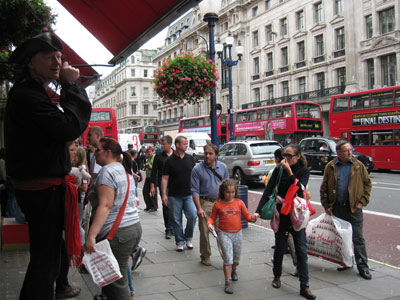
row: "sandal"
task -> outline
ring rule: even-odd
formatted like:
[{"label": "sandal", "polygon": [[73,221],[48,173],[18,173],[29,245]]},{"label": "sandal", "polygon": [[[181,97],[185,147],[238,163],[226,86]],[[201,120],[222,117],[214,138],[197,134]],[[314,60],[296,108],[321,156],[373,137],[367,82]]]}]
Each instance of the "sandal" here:
[{"label": "sandal", "polygon": [[278,278],[274,277],[274,280],[272,282],[272,286],[275,288],[279,288],[281,287],[281,283],[280,278]]}]

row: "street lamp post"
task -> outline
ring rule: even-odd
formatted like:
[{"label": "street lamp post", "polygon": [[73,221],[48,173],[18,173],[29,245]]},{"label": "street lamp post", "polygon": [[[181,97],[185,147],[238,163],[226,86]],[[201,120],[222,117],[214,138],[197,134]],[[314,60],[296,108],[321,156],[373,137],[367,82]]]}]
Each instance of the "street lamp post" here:
[{"label": "street lamp post", "polygon": [[[243,54],[244,50],[239,41],[238,45],[236,48],[238,59],[236,60],[232,60],[231,49],[234,42],[234,38],[229,34],[226,39],[226,46],[218,42],[215,47],[218,54],[218,56],[221,60],[222,64],[228,66],[228,74],[229,96],[229,111],[228,109],[229,117],[229,126],[230,136],[229,141],[234,140],[233,129],[233,116],[232,109],[233,111],[232,94],[232,66],[236,66],[241,59]],[[226,58],[223,57],[223,51],[225,47],[228,49],[228,57]]]},{"label": "street lamp post", "polygon": [[[220,6],[220,1],[214,0],[204,0],[199,3],[199,7],[201,12],[203,16],[203,21],[208,22],[209,34],[209,47],[210,45],[209,54],[209,58],[215,62],[215,49],[214,32],[215,24],[218,20],[218,16],[217,14],[219,10]],[[211,95],[211,106],[210,110],[211,128],[211,139],[213,144],[218,146],[217,125],[216,102],[216,90],[215,88]]]}]

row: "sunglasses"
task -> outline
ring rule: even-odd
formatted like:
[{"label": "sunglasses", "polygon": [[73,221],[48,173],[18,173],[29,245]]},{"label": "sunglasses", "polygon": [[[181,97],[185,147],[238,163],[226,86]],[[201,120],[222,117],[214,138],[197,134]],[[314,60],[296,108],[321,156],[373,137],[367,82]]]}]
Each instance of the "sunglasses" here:
[{"label": "sunglasses", "polygon": [[296,156],[297,156],[297,154],[293,155],[285,153],[284,153],[281,155],[285,158],[291,159]]}]

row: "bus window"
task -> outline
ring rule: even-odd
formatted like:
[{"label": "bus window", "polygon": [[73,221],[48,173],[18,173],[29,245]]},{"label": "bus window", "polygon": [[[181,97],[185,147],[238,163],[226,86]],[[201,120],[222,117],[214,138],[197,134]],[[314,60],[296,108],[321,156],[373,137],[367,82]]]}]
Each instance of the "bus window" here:
[{"label": "bus window", "polygon": [[369,132],[367,131],[354,131],[350,133],[350,143],[355,146],[369,146]]},{"label": "bus window", "polygon": [[210,126],[211,125],[211,121],[210,117],[206,117],[205,120],[205,126]]},{"label": "bus window", "polygon": [[197,119],[193,119],[191,120],[190,121],[190,127],[197,127]]},{"label": "bus window", "polygon": [[227,125],[227,120],[228,116],[225,114],[221,114],[219,118],[220,118],[220,124],[223,125]]},{"label": "bus window", "polygon": [[386,130],[376,130],[371,132],[371,139],[372,137],[371,145],[374,146],[392,146],[393,144],[393,138],[392,131]]},{"label": "bus window", "polygon": [[312,118],[317,119],[321,118],[319,106],[315,105],[316,104],[304,103],[297,103],[296,106],[296,116],[299,118]]},{"label": "bus window", "polygon": [[186,128],[189,128],[190,126],[190,120],[185,120],[184,122],[184,126],[182,127]]},{"label": "bus window", "polygon": [[398,90],[395,90],[395,106],[400,106],[400,89],[396,89]]},{"label": "bus window", "polygon": [[248,111],[247,114],[247,121],[255,121],[257,117],[257,111],[255,110],[253,111]]},{"label": "bus window", "polygon": [[239,112],[238,114],[237,112],[236,118],[236,122],[245,122],[246,120],[246,112]]},{"label": "bus window", "polygon": [[332,112],[334,113],[337,112],[344,112],[348,111],[348,97],[339,97],[334,99]]},{"label": "bus window", "polygon": [[157,127],[151,126],[145,126],[144,129],[144,133],[157,133]]},{"label": "bus window", "polygon": [[266,108],[262,109],[257,110],[257,120],[267,120],[268,118],[268,109]]},{"label": "bus window", "polygon": [[281,108],[283,107],[279,106],[277,107],[271,107],[270,110],[270,114],[269,118],[272,119],[276,119],[281,118]]},{"label": "bus window", "polygon": [[385,92],[371,93],[371,108],[377,108],[388,107],[392,107],[393,103],[393,91],[389,91]]},{"label": "bus window", "polygon": [[292,106],[290,105],[286,105],[288,106],[283,106],[282,111],[282,115],[285,119],[286,118],[292,117]]},{"label": "bus window", "polygon": [[358,95],[350,96],[350,110],[354,111],[357,110],[364,110],[369,108],[369,94],[365,94],[363,95]]},{"label": "bus window", "polygon": [[400,146],[400,129],[394,129],[394,142],[396,146]]},{"label": "bus window", "polygon": [[205,124],[205,118],[199,118],[198,121],[198,126],[200,127],[205,126],[204,122]]}]

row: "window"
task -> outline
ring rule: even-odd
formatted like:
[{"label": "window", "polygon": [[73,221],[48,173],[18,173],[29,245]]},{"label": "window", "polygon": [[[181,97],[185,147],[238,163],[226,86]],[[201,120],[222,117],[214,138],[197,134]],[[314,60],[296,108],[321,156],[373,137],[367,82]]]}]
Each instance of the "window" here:
[{"label": "window", "polygon": [[369,132],[367,131],[354,131],[350,133],[350,141],[352,145],[357,146],[369,146]]},{"label": "window", "polygon": [[255,102],[260,102],[260,88],[255,88],[254,91],[254,98]]},{"label": "window", "polygon": [[268,42],[272,42],[273,40],[272,25],[267,25],[266,28],[266,41]]},{"label": "window", "polygon": [[254,73],[255,74],[259,74],[259,57],[257,57],[253,59]]},{"label": "window", "polygon": [[374,59],[368,59],[367,62],[367,67],[368,85],[368,89],[373,89],[375,83],[374,78]]},{"label": "window", "polygon": [[180,107],[180,117],[183,117],[183,107]]},{"label": "window", "polygon": [[272,119],[276,119],[281,118],[281,108],[283,107],[279,106],[277,107],[271,107],[270,109],[269,118]]},{"label": "window", "polygon": [[148,70],[146,69],[144,69],[144,76],[145,78],[148,77]]},{"label": "window", "polygon": [[258,31],[255,31],[252,33],[253,37],[253,47],[257,47],[259,46]]},{"label": "window", "polygon": [[281,36],[286,36],[288,33],[288,29],[287,18],[284,18],[280,20],[281,28]]},{"label": "window", "polygon": [[322,3],[323,2],[320,2],[314,5],[314,23],[319,23],[323,21],[323,13],[322,8],[323,10]]},{"label": "window", "polygon": [[131,69],[131,77],[135,77],[135,69]]},{"label": "window", "polygon": [[177,115],[178,113],[178,109],[176,108],[174,108],[174,116],[175,118],[179,116]]},{"label": "window", "polygon": [[336,14],[342,14],[343,12],[343,0],[335,0],[335,10]]},{"label": "window", "polygon": [[369,15],[365,17],[365,23],[366,37],[367,39],[372,38],[373,34],[373,30],[372,15]]},{"label": "window", "polygon": [[285,105],[287,106],[283,106],[282,109],[282,117],[287,118],[292,117],[292,109],[291,105]]},{"label": "window", "polygon": [[319,35],[315,37],[316,43],[316,56],[319,57],[317,56],[322,56],[324,53],[324,46],[323,35]]},{"label": "window", "polygon": [[392,107],[393,105],[393,91],[389,91],[385,92],[373,93],[371,95],[371,108],[375,108]]},{"label": "window", "polygon": [[387,129],[389,130],[377,130],[371,131],[371,146],[393,146],[393,133],[391,129]]},{"label": "window", "polygon": [[289,48],[285,47],[281,49],[281,66],[287,66],[288,64],[288,49]]},{"label": "window", "polygon": [[131,104],[130,107],[131,111],[131,115],[136,115],[137,113],[137,105],[135,104]]},{"label": "window", "polygon": [[274,86],[272,85],[268,85],[267,88],[267,96],[268,100],[270,100],[274,98]]},{"label": "window", "polygon": [[262,109],[257,110],[257,120],[264,120],[268,119],[268,109],[266,108]]},{"label": "window", "polygon": [[135,57],[133,54],[131,57],[131,63],[134,64],[135,62]]},{"label": "window", "polygon": [[134,96],[132,97],[136,96],[136,87],[131,87],[131,96]]},{"label": "window", "polygon": [[368,109],[369,107],[369,95],[367,94],[365,95],[360,95],[350,96],[350,110],[352,111]]},{"label": "window", "polygon": [[268,71],[273,70],[273,53],[271,52],[269,53],[267,53],[267,69]]},{"label": "window", "polygon": [[341,28],[337,29],[336,30],[336,50],[341,50],[345,48],[345,36],[344,27]]},{"label": "window", "polygon": [[334,99],[332,111],[333,113],[338,112],[344,112],[348,111],[348,97],[339,97]]},{"label": "window", "polygon": [[289,96],[289,82],[287,81],[283,81],[282,84],[282,96],[285,97]]},{"label": "window", "polygon": [[148,87],[144,87],[143,90],[143,95],[145,96],[149,96],[149,88]]},{"label": "window", "polygon": [[394,129],[394,142],[396,146],[400,146],[400,129]]},{"label": "window", "polygon": [[301,62],[305,60],[305,50],[304,41],[300,41],[302,42],[297,43],[298,55],[298,62]]},{"label": "window", "polygon": [[325,75],[322,71],[321,73],[316,74],[317,82],[317,90],[323,91],[325,88]]},{"label": "window", "polygon": [[266,0],[265,4],[266,10],[270,9],[271,7],[271,0]]},{"label": "window", "polygon": [[396,71],[397,65],[396,58],[396,54],[388,54],[390,55],[382,56],[380,57],[381,63],[382,84],[384,86],[393,86],[395,85],[397,76]]},{"label": "window", "polygon": [[256,6],[252,8],[252,15],[253,17],[257,16],[258,12],[258,6]]},{"label": "window", "polygon": [[299,93],[302,94],[304,94],[306,91],[306,78],[304,77],[300,77],[298,80],[299,89]]},{"label": "window", "polygon": [[240,112],[236,114],[236,122],[242,122],[246,121],[246,112]]},{"label": "window", "polygon": [[390,8],[383,11],[379,12],[379,17],[380,33],[383,34],[394,31],[395,27],[395,17],[394,8]]},{"label": "window", "polygon": [[336,71],[337,76],[337,80],[338,86],[344,90],[344,89],[346,85],[346,70],[343,66],[343,68],[338,68]]},{"label": "window", "polygon": [[153,115],[157,116],[158,112],[158,109],[157,104],[153,104]]},{"label": "window", "polygon": [[303,10],[296,12],[296,26],[297,30],[301,30],[304,29],[304,12]]}]

